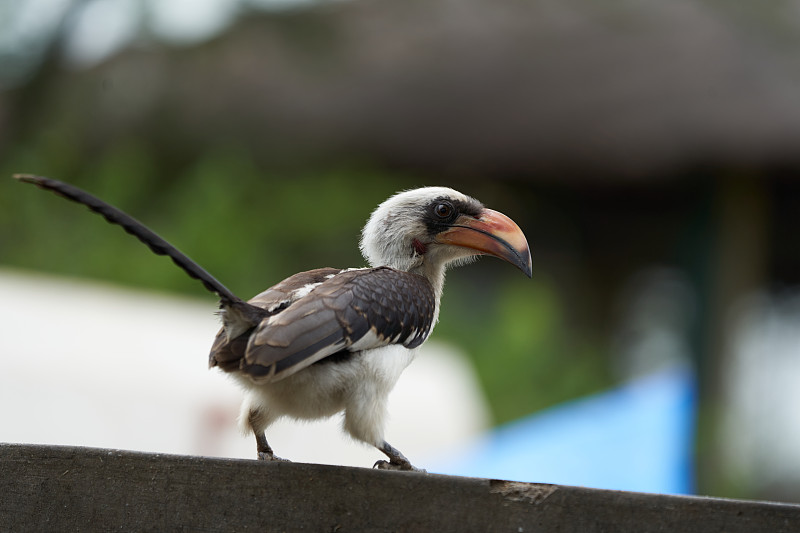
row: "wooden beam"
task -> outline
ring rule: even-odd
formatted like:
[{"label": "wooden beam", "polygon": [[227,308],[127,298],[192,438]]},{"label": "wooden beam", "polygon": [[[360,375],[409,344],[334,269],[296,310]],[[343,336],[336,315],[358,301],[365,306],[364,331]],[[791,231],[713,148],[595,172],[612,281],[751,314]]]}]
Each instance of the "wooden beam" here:
[{"label": "wooden beam", "polygon": [[74,447],[0,444],[0,529],[8,531],[74,531],[97,530],[174,531],[429,531],[592,532],[597,531],[638,532],[800,532],[800,505],[633,493],[563,486],[296,463],[264,463],[256,461],[176,456]]}]

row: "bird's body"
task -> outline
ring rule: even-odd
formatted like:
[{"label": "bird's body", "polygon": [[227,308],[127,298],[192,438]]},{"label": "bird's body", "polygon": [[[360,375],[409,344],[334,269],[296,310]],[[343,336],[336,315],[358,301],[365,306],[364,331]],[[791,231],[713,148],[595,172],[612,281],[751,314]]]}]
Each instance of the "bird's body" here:
[{"label": "bird's body", "polygon": [[[208,364],[228,370],[247,392],[241,410],[240,425],[243,432],[261,433],[273,422],[284,416],[305,421],[328,417],[344,411],[343,428],[355,439],[380,447],[383,441],[382,430],[386,416],[388,396],[405,368],[411,363],[417,351],[416,347],[426,338],[433,324],[434,317],[432,313],[419,329],[419,335],[413,335],[415,328],[409,329],[407,338],[412,349],[400,344],[385,344],[386,341],[397,340],[404,334],[399,327],[393,336],[381,341],[378,335],[368,329],[360,339],[343,349],[329,348],[305,359],[306,366],[295,365],[286,370],[264,372],[263,367],[243,363],[247,347],[243,340],[238,344],[228,341],[224,327],[220,330],[211,351]],[[323,302],[315,292],[341,294],[341,286],[359,278],[379,279],[383,276],[398,276],[411,279],[431,294],[413,299],[429,306],[432,302],[433,290],[424,278],[382,267],[378,269],[319,269],[294,275],[251,299],[248,303],[272,311],[283,309],[265,321],[263,337],[269,340],[274,338],[271,328],[296,325],[297,319],[281,314],[298,304],[298,309],[308,302]],[[308,319],[307,310],[300,309],[299,320]],[[246,335],[246,341],[257,340],[257,332]],[[393,312],[397,305],[387,309]],[[363,308],[369,304],[364,299]],[[276,358],[279,362],[288,359]]]},{"label": "bird's body", "polygon": [[15,176],[83,204],[140,239],[156,253],[170,256],[174,262],[220,297],[222,327],[211,348],[208,364],[232,375],[247,391],[240,417],[241,429],[255,434],[259,459],[277,460],[264,435],[268,426],[281,417],[308,420],[329,417],[343,411],[343,429],[356,439],[376,447],[390,458],[375,464],[382,468],[415,469],[408,460],[383,438],[389,393],[437,322],[446,268],[464,263],[478,255],[489,254],[513,263],[530,277],[531,261],[525,236],[511,219],[450,188],[428,187],[396,194],[374,210],[363,230],[360,247],[370,267],[346,269],[323,268],[295,274],[245,302],[182,253],[131,217],[81,190],[55,180],[34,176]]},{"label": "bird's body", "polygon": [[300,372],[279,381],[254,387],[240,375],[235,376],[249,390],[241,410],[241,429],[247,432],[262,432],[273,422],[282,417],[288,417],[299,420],[312,420],[329,417],[344,411],[343,429],[355,439],[380,448],[384,440],[383,429],[387,414],[388,396],[402,373],[414,358],[417,349],[407,349],[398,345],[390,345],[370,350],[356,352],[346,360],[334,363],[317,363]]}]

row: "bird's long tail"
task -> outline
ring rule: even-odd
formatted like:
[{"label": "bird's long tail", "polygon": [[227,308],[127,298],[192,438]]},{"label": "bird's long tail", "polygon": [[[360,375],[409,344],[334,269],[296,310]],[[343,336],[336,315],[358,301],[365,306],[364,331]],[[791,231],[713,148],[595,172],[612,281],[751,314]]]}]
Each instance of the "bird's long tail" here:
[{"label": "bird's long tail", "polygon": [[90,210],[103,216],[108,222],[118,225],[137,238],[146,245],[157,255],[166,255],[191,277],[200,280],[209,291],[216,293],[219,297],[223,306],[246,307],[252,307],[244,302],[204,269],[172,245],[134,218],[115,207],[76,187],[54,179],[26,174],[13,175],[16,180],[36,185],[43,189],[51,191],[67,199],[87,206]]}]

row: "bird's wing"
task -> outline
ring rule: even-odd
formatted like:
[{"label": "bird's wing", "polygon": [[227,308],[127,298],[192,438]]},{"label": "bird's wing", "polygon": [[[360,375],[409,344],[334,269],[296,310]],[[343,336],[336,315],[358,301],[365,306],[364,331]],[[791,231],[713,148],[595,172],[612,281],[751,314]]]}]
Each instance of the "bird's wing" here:
[{"label": "bird's wing", "polygon": [[[265,310],[268,315],[273,315],[281,312],[308,293],[312,289],[325,281],[342,272],[342,269],[332,268],[327,267],[299,273],[289,277],[252,298],[247,303]],[[254,327],[239,336],[229,341],[227,333],[224,328],[220,329],[211,348],[209,355],[209,367],[219,366],[224,371],[234,371],[240,369],[240,364],[245,355],[249,338],[256,328]]]},{"label": "bird's wing", "polygon": [[435,300],[433,290],[429,282],[423,277],[384,267],[371,269],[351,270],[329,276],[305,294],[274,315],[263,320],[249,336],[243,357],[239,360],[239,369],[257,382],[275,381],[286,377],[328,356],[345,351],[354,352],[392,344],[401,344],[409,348],[418,347],[427,337],[433,324]]}]

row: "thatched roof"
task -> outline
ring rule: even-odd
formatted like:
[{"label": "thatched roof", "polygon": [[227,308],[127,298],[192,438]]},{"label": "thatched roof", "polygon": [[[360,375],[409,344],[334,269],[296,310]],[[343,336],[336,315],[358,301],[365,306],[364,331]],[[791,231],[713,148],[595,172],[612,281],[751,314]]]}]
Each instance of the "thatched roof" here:
[{"label": "thatched roof", "polygon": [[131,50],[86,74],[88,78],[72,86],[70,106],[92,105],[99,139],[140,127],[152,139],[211,142],[240,137],[268,155],[354,153],[380,157],[394,164],[506,174],[638,176],[660,174],[691,165],[740,166],[797,165],[800,161],[800,74],[797,59],[800,29],[784,26],[771,34],[768,22],[737,18],[711,3],[647,0],[635,2],[537,1],[362,0],[245,18],[215,41],[193,48]]}]

